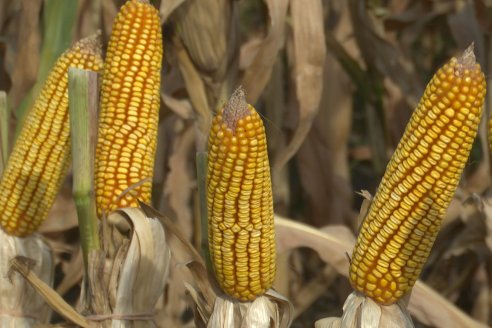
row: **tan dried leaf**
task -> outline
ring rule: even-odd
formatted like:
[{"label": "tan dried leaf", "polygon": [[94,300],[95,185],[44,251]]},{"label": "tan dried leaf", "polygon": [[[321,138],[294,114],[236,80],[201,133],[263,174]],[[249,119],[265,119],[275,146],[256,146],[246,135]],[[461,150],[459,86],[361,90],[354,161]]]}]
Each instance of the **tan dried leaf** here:
[{"label": "tan dried leaf", "polygon": [[299,121],[291,141],[287,146],[278,156],[275,163],[275,167],[281,167],[292,157],[299,148],[306,137],[310,129],[319,108],[323,87],[323,70],[326,57],[326,49],[324,28],[323,9],[321,0],[311,0],[307,6],[304,0],[290,0],[293,25],[294,51],[294,77],[296,88],[297,97],[299,102]]},{"label": "tan dried leaf", "polygon": [[16,46],[15,51],[10,54],[13,64],[11,73],[12,87],[9,93],[9,101],[12,108],[17,108],[25,95],[29,91],[36,81],[39,67],[39,51],[41,38],[39,25],[40,25],[39,19],[43,0],[22,0],[20,3],[20,14],[18,22],[18,27],[15,31],[19,34],[15,38],[19,42]]},{"label": "tan dried leaf", "polygon": [[240,302],[225,295],[219,295],[216,299],[213,311],[209,320],[206,326],[212,328],[233,327],[248,328],[252,327],[259,328],[279,328],[290,327],[294,311],[292,306],[286,298],[280,295],[273,290],[269,290],[265,295],[259,297],[253,301],[249,302]]},{"label": "tan dried leaf", "polygon": [[268,33],[257,52],[251,64],[246,70],[242,79],[241,84],[247,92],[248,103],[255,104],[262,93],[270,78],[274,64],[276,61],[279,50],[283,47],[285,40],[285,24],[289,0],[265,0],[269,13],[270,21]]},{"label": "tan dried leaf", "polygon": [[[331,265],[341,274],[347,277],[348,273],[349,263],[347,255],[352,249],[355,243],[355,238],[348,228],[344,226],[331,226],[321,231],[303,224],[284,218],[277,216],[275,218],[276,235],[278,252],[281,253],[299,247],[308,247],[316,251],[324,262]],[[419,321],[427,325],[440,328],[477,327],[486,327],[469,316],[436,292],[420,281],[417,281],[412,290],[412,294],[409,303],[408,308],[411,314],[415,316]]]},{"label": "tan dried leaf", "polygon": [[20,238],[7,235],[1,228],[0,231],[0,327],[27,327],[39,323],[48,323],[51,315],[51,310],[44,301],[30,285],[19,275],[9,274],[12,259],[18,256],[25,258],[36,259],[31,262],[30,271],[39,276],[41,281],[50,286],[53,284],[54,268],[51,250],[39,234],[35,234],[24,238]]}]

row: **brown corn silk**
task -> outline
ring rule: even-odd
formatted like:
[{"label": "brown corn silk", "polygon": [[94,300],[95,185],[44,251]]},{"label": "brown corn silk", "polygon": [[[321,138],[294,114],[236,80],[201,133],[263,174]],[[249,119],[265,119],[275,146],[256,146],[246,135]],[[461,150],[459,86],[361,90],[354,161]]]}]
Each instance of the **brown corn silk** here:
[{"label": "brown corn silk", "polygon": [[90,37],[80,41],[60,56],[49,74],[45,83],[31,110],[26,118],[15,144],[0,182],[0,222],[3,228],[8,234],[21,237],[25,237],[35,231],[46,218],[66,174],[70,161],[71,152],[68,110],[68,71],[69,67],[98,71],[102,70],[103,64],[100,54],[100,43],[98,37]]},{"label": "brown corn silk", "polygon": [[210,253],[217,281],[225,293],[242,301],[253,300],[271,287],[275,276],[276,258],[272,193],[269,162],[268,158],[265,131],[261,118],[252,106],[247,104],[243,90],[239,87],[224,108],[214,117],[208,143],[207,193],[209,225],[209,243]]},{"label": "brown corn silk", "polygon": [[479,124],[483,102],[486,90],[484,76],[470,46],[459,59],[453,58],[434,75],[410,120],[402,137],[388,165],[373,201],[361,227],[351,261],[349,276],[353,287],[381,304],[388,305],[396,302],[411,289],[418,277],[428,257],[446,211],[457,187],[463,169],[467,161]]},{"label": "brown corn silk", "polygon": [[129,0],[122,7],[116,17],[110,38],[105,62],[101,93],[100,117],[96,153],[95,184],[97,209],[99,217],[118,208],[131,207],[138,207],[138,200],[149,203],[151,199],[151,192],[154,161],[156,149],[158,117],[160,102],[160,75],[162,55],[162,38],[158,12],[147,0]]}]

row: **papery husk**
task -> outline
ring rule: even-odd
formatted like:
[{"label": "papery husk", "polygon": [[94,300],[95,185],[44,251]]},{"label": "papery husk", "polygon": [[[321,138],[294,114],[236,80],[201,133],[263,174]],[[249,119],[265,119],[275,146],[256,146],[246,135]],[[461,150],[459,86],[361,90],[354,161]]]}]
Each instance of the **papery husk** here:
[{"label": "papery husk", "polygon": [[332,317],[319,320],[315,322],[315,328],[392,328],[396,327],[403,328],[413,328],[414,326],[410,315],[406,308],[405,300],[396,303],[389,306],[381,305],[375,302],[371,299],[358,292],[352,292],[347,298],[343,307],[343,314],[341,318],[336,318]]},{"label": "papery husk", "polygon": [[37,274],[46,284],[53,285],[54,265],[51,250],[39,234],[31,235],[25,238],[20,238],[8,235],[0,228],[0,327],[30,327],[36,324],[40,324],[49,322],[51,315],[51,309],[33,288],[20,275],[14,274],[9,274],[10,266],[10,261],[17,256],[22,256],[33,260],[30,263],[31,270]]},{"label": "papery husk", "polygon": [[167,245],[163,226],[158,219],[147,217],[141,209],[135,208],[126,208],[112,213],[107,217],[107,226],[103,227],[103,251],[95,251],[90,254],[88,279],[83,286],[88,286],[83,293],[81,307],[92,314],[85,318],[99,323],[101,327],[157,327],[152,318],[157,300],[162,296],[169,269],[170,251]]},{"label": "papery husk", "polygon": [[68,321],[82,327],[128,327],[137,328],[158,327],[153,320],[155,306],[158,299],[162,296],[169,268],[170,250],[167,245],[163,226],[157,218],[147,216],[140,208],[125,208],[112,213],[102,222],[103,250],[93,251],[89,254],[88,276],[83,281],[79,306],[77,311],[67,303],[49,286],[40,280],[33,268],[32,270],[24,257],[17,257],[11,263],[11,268],[21,274],[36,290],[52,308]]},{"label": "papery husk", "polygon": [[258,328],[279,328],[290,327],[293,319],[294,311],[292,304],[284,297],[271,289],[267,293],[257,298],[253,301],[245,302],[241,302],[226,295],[217,295],[213,310],[206,326],[210,328],[224,328],[228,327],[247,328],[251,327]]}]

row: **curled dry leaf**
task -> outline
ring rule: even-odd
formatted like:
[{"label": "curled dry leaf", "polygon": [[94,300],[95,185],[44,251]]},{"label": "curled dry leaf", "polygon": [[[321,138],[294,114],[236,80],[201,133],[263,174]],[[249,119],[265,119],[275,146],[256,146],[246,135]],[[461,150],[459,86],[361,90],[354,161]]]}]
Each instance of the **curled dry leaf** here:
[{"label": "curled dry leaf", "polygon": [[296,155],[296,161],[302,185],[306,195],[309,206],[310,222],[317,226],[346,223],[349,227],[353,223],[350,206],[352,195],[349,178],[348,155],[348,139],[350,135],[352,115],[351,111],[352,103],[352,87],[347,75],[333,57],[327,55],[327,62],[323,71],[323,91],[319,110],[310,130]]},{"label": "curled dry leaf", "polygon": [[204,134],[208,133],[212,118],[212,114],[208,102],[204,83],[198,71],[195,67],[181,41],[181,40],[176,37],[173,41],[178,61],[178,65],[181,73],[192,104],[196,114],[200,132]]},{"label": "curled dry leaf", "polygon": [[293,25],[294,49],[294,77],[296,88],[297,97],[299,102],[299,121],[292,139],[285,149],[278,156],[275,163],[275,167],[282,167],[293,156],[302,144],[308,133],[319,108],[323,86],[323,71],[326,55],[325,35],[324,30],[323,10],[321,0],[312,0],[307,7],[304,0],[290,0]]},{"label": "curled dry leaf", "polygon": [[161,22],[164,23],[166,22],[169,16],[173,13],[175,9],[185,2],[185,0],[171,0],[169,1],[163,1],[162,0],[159,12],[160,11]]},{"label": "curled dry leaf", "polygon": [[137,208],[126,208],[110,214],[107,220],[109,226],[104,229],[109,229],[108,234],[104,236],[104,250],[93,251],[89,255],[88,274],[87,279],[83,285],[80,308],[85,312],[93,313],[85,318],[68,304],[51,288],[39,278],[21,258],[12,262],[13,269],[22,274],[50,306],[67,320],[81,327],[89,327],[109,324],[120,327],[135,326],[136,322],[138,327],[155,327],[153,320],[153,312],[158,298],[162,296],[169,267],[170,252],[167,246],[163,227],[159,220],[146,216],[142,210]]},{"label": "curled dry leaf", "polygon": [[251,64],[246,70],[240,84],[247,90],[247,95],[248,103],[255,104],[263,91],[269,80],[279,51],[283,46],[285,41],[285,24],[289,0],[265,0],[269,13],[270,21],[268,33],[258,50]]},{"label": "curled dry leaf", "polygon": [[[297,247],[308,247],[316,251],[322,260],[331,265],[341,274],[347,277],[348,273],[349,262],[346,254],[351,251],[355,243],[355,238],[349,229],[344,226],[328,226],[321,231],[306,225],[284,218],[277,216],[275,218],[277,246],[279,254]],[[444,328],[473,327],[485,327],[484,325],[476,321],[468,316],[454,305],[426,285],[421,281],[417,281],[412,290],[412,295],[409,302],[408,308],[411,314],[416,317],[419,321],[427,325]]]},{"label": "curled dry leaf", "polygon": [[39,20],[41,8],[43,0],[24,0],[20,2],[21,9],[18,23],[19,29],[16,29],[18,35],[15,39],[19,40],[19,44],[16,45],[17,49],[12,54],[13,63],[10,74],[12,82],[12,87],[9,93],[9,100],[13,108],[17,108],[23,98],[36,81],[38,72],[39,60],[39,50],[41,38],[39,26]]},{"label": "curled dry leaf", "polygon": [[14,237],[7,234],[0,228],[0,327],[29,327],[35,324],[48,323],[52,312],[43,299],[29,283],[20,276],[15,274],[9,274],[11,261],[14,257],[19,256],[26,258],[35,259],[35,261],[31,261],[30,270],[38,276],[46,285],[53,285],[54,267],[51,250],[41,237],[42,236],[36,234],[23,238]]},{"label": "curled dry leaf", "polygon": [[191,127],[187,127],[178,135],[174,138],[172,153],[169,159],[169,170],[164,186],[164,196],[167,202],[176,216],[182,230],[189,239],[193,235],[192,226],[193,228],[192,213],[189,205],[192,194],[192,191],[195,187],[193,179],[193,170],[190,164],[190,158],[191,151],[194,146],[195,138],[195,130]]},{"label": "curled dry leaf", "polygon": [[[94,300],[101,296],[109,301],[98,304],[92,304],[93,315],[88,319],[100,321],[111,320],[112,324],[126,326],[138,319],[139,327],[155,327],[152,319],[154,308],[158,299],[162,295],[169,270],[170,250],[167,245],[163,227],[159,220],[154,217],[146,215],[140,208],[128,208],[111,213],[108,217],[112,244],[106,244],[108,251],[104,272],[109,272],[109,275],[100,274],[97,270],[90,270],[90,275],[88,281],[91,293],[95,295]],[[93,263],[98,267],[102,263],[93,257]],[[107,313],[107,304],[110,308],[110,313]],[[96,286],[104,289],[95,289]],[[92,301],[90,296],[87,301]],[[100,280],[105,278],[105,282]]]},{"label": "curled dry leaf", "polygon": [[321,320],[315,323],[316,328],[352,327],[363,328],[371,328],[375,327],[382,328],[391,328],[395,327],[408,328],[414,328],[410,315],[406,309],[405,305],[395,304],[388,306],[379,305],[369,298],[357,292],[354,292],[348,296],[343,308],[343,315],[341,319],[333,318],[329,318]]},{"label": "curled dry leaf", "polygon": [[485,241],[488,248],[492,251],[492,200],[489,196],[483,200],[483,209],[485,216],[486,234]]},{"label": "curled dry leaf", "polygon": [[280,295],[273,290],[269,290],[267,293],[250,302],[240,302],[225,295],[221,295],[216,298],[213,311],[206,327],[215,328],[237,327],[244,328],[254,327],[261,328],[279,328],[290,327],[294,312],[292,305],[286,298]]}]

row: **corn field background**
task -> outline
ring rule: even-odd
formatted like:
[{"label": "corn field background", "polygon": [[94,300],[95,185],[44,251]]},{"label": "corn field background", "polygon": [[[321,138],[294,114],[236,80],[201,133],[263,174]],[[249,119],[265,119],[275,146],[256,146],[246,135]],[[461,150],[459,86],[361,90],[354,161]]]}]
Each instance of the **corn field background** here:
[{"label": "corn field background", "polygon": [[[492,108],[492,2],[488,0],[462,1],[406,0],[153,0],[153,4],[160,10],[164,45],[158,149],[155,164],[153,206],[172,220],[198,250],[202,247],[195,154],[206,149],[206,139],[212,117],[239,84],[246,90],[248,101],[264,116],[272,171],[275,213],[323,231],[332,231],[339,239],[339,252],[329,252],[328,242],[315,239],[310,231],[291,231],[284,227],[276,232],[279,251],[277,277],[273,287],[292,302],[295,310],[293,327],[312,327],[315,321],[325,317],[341,315],[344,301],[352,290],[346,277],[351,246],[359,224],[358,216],[363,197],[359,192],[365,190],[374,193],[408,120],[432,74],[448,59],[462,51],[473,42],[477,59],[486,75],[488,86],[483,122],[458,189],[420,279],[451,303],[457,315],[466,315],[485,325],[492,325],[492,213],[490,153],[486,124]],[[105,48],[113,21],[122,0],[0,0],[0,90],[7,91],[11,145],[26,112],[57,57],[75,41],[101,30]],[[76,209],[71,194],[71,181],[68,177],[41,231],[53,249],[56,263],[55,287],[59,294],[72,304],[77,301],[84,266],[78,238]],[[193,279],[186,271],[186,258],[174,257],[163,298],[158,302],[158,321],[162,327],[192,327],[193,313],[183,283]],[[438,312],[441,307],[424,297],[422,306],[436,309],[436,317],[450,315]],[[434,326],[422,316],[413,319],[417,327]],[[53,322],[61,321],[61,317],[53,316]]]}]

